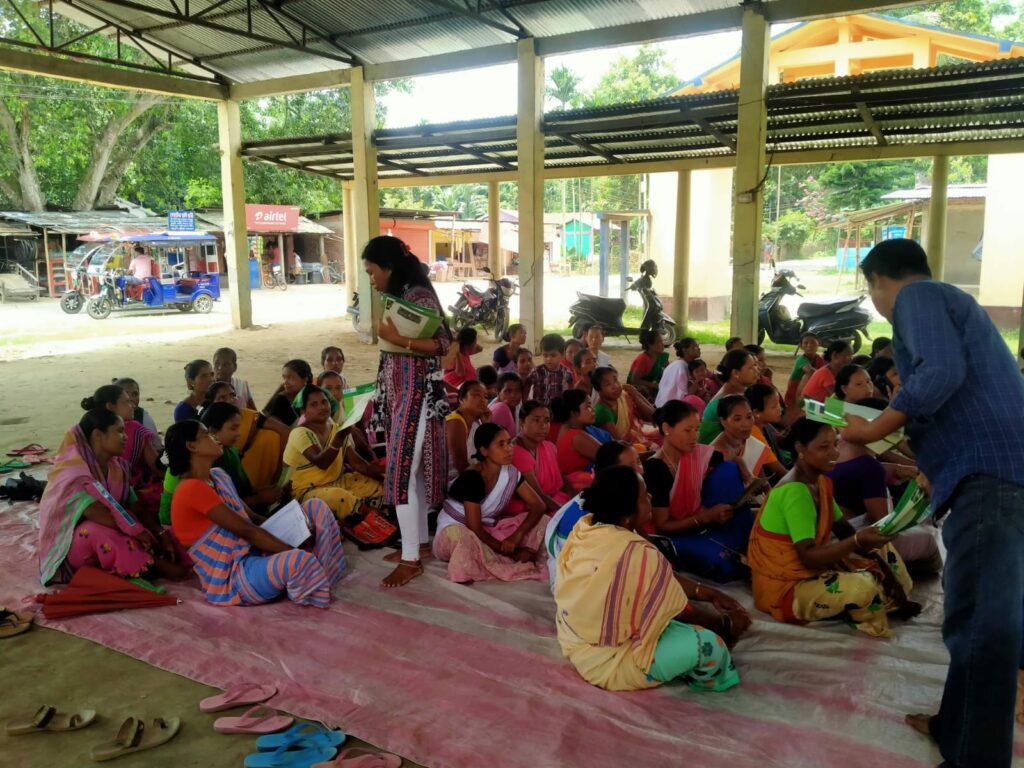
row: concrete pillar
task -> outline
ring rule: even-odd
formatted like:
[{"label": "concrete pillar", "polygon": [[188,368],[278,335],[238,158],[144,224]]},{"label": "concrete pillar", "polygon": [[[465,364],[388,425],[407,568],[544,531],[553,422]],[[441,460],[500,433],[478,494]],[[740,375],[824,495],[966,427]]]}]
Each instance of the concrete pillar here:
[{"label": "concrete pillar", "polygon": [[620,251],[620,296],[626,299],[629,280],[629,219],[619,221]]},{"label": "concrete pillar", "polygon": [[608,297],[608,279],[609,263],[610,241],[610,223],[608,219],[601,217],[600,222],[600,235],[601,241],[600,245],[599,266],[599,295],[603,297]]},{"label": "concrete pillar", "polygon": [[[377,167],[377,154],[373,136],[375,128],[375,99],[372,82],[364,79],[362,67],[352,67],[350,79],[354,176],[352,184],[353,194],[353,228],[355,253],[359,254],[370,239],[380,234],[379,213],[379,197]],[[366,343],[376,343],[377,338],[376,331],[381,312],[379,296],[372,290],[368,277],[363,269],[356,269],[360,300],[360,336]]]},{"label": "concrete pillar", "polygon": [[543,212],[544,202],[544,138],[542,130],[544,89],[544,67],[542,59],[537,56],[534,39],[530,38],[518,41],[517,181],[518,185],[520,312],[520,321],[526,328],[528,337],[536,341],[543,333],[543,302],[544,238]]},{"label": "concrete pillar", "polygon": [[690,232],[691,170],[677,171],[677,187],[674,250],[673,303],[673,316],[676,322],[679,335],[685,334],[688,322],[689,302]]},{"label": "concrete pillar", "polygon": [[931,196],[929,204],[928,226],[926,244],[929,264],[934,280],[943,281],[947,223],[947,200],[949,165],[947,156],[935,156],[933,160]]},{"label": "concrete pillar", "polygon": [[354,228],[354,195],[351,182],[344,182],[342,186],[342,207],[343,254],[346,290],[346,300],[350,301],[352,296],[358,289],[358,273],[362,267],[358,262],[358,254],[356,248]]},{"label": "concrete pillar", "polygon": [[731,332],[752,344],[757,337],[757,307],[762,246],[761,235],[765,165],[766,114],[765,97],[768,71],[769,25],[759,9],[749,5],[743,9],[738,122],[734,212],[732,303]]},{"label": "concrete pillar", "polygon": [[499,279],[504,273],[504,261],[502,257],[500,240],[501,226],[499,188],[499,182],[491,180],[488,184],[488,265],[494,277]]},{"label": "concrete pillar", "polygon": [[218,123],[225,246],[225,260],[229,270],[229,292],[233,325],[238,329],[252,327],[252,305],[249,281],[249,266],[246,228],[245,223],[245,197],[243,168],[240,154],[241,138],[239,103],[233,100],[218,101]]}]

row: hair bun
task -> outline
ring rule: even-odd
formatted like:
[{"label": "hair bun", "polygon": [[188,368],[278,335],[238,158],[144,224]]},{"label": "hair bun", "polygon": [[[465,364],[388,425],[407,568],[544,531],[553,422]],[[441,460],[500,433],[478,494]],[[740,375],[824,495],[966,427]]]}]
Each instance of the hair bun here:
[{"label": "hair bun", "polygon": [[95,400],[93,396],[89,396],[81,399],[80,405],[83,410],[90,411],[96,409],[96,404]]}]

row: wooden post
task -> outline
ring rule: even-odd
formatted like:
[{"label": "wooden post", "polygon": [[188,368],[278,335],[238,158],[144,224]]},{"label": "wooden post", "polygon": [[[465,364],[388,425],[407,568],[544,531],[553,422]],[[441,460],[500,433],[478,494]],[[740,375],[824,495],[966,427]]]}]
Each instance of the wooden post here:
[{"label": "wooden post", "polygon": [[229,292],[231,303],[232,322],[236,328],[243,329],[252,326],[252,301],[249,280],[249,264],[245,218],[244,175],[240,153],[241,137],[239,103],[234,100],[218,101],[218,122],[225,247],[225,262],[230,271]]},{"label": "wooden post", "polygon": [[933,157],[931,196],[929,206],[929,217],[926,249],[933,279],[942,281],[944,273],[947,221],[947,197],[949,162],[945,155]]},{"label": "wooden post", "polygon": [[759,6],[745,5],[743,9],[738,120],[733,233],[733,267],[731,331],[748,342],[756,339],[758,322],[757,307],[762,249],[761,237],[767,120],[765,100],[767,84],[769,26]]},{"label": "wooden post", "polygon": [[[373,137],[375,126],[375,99],[372,81],[364,79],[363,67],[352,67],[350,80],[354,177],[353,181],[354,203],[354,247],[358,254],[370,239],[380,235],[378,178],[377,171],[377,152]],[[376,329],[381,313],[380,297],[373,290],[365,271],[357,270],[360,301],[360,336],[366,343],[377,343]]]},{"label": "wooden post", "polygon": [[[49,247],[48,229],[44,227],[43,232],[44,255],[47,277],[47,292],[51,298],[55,298],[55,289],[53,273],[53,268],[50,256]],[[36,271],[38,278],[38,270],[34,266],[34,271]]]},{"label": "wooden post", "polygon": [[526,328],[529,338],[536,340],[543,334],[544,325],[543,318],[544,231],[543,218],[544,196],[544,141],[543,130],[544,68],[543,61],[536,53],[534,38],[518,40],[517,49],[518,80],[517,141],[517,165],[519,232],[520,321]]},{"label": "wooden post", "polygon": [[677,172],[677,192],[674,249],[673,304],[673,316],[676,322],[678,334],[685,334],[688,323],[688,312],[689,294],[688,283],[690,267],[690,217],[691,195],[691,171],[686,170]]},{"label": "wooden post", "polygon": [[488,262],[490,270],[495,278],[501,278],[504,273],[504,260],[501,253],[500,235],[501,231],[499,186],[499,182],[491,181],[488,185]]}]

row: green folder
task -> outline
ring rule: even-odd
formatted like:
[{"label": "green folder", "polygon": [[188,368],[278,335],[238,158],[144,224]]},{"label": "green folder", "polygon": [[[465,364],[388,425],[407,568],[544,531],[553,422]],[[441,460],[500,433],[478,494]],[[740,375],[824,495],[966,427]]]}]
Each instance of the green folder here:
[{"label": "green folder", "polygon": [[[382,317],[391,319],[400,334],[404,337],[415,339],[425,339],[432,338],[443,321],[441,315],[428,308],[404,300],[388,294],[382,294],[381,299],[383,312]],[[381,350],[391,353],[425,357],[429,355],[412,351],[404,347],[395,345],[380,339],[378,345]]]},{"label": "green folder", "polygon": [[885,536],[894,536],[918,525],[931,516],[932,512],[928,497],[915,481],[910,482],[899,502],[890,512],[877,523],[878,531]]}]

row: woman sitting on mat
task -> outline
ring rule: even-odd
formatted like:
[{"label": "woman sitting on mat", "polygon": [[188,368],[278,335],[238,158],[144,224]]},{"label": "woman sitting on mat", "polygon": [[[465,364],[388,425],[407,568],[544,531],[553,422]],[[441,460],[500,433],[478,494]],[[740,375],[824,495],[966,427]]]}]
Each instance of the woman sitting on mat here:
[{"label": "woman sitting on mat", "polygon": [[[554,591],[556,580],[557,558],[574,526],[584,514],[581,492],[570,499],[551,516],[545,532],[545,545],[548,555],[548,571],[550,588]],[[601,445],[594,463],[595,474],[607,467],[620,464],[631,467],[642,475],[643,467],[638,454],[632,446],[619,441],[612,441]]]},{"label": "woman sitting on mat", "polygon": [[763,477],[766,472],[780,478],[787,470],[774,455],[765,442],[759,440],[753,436],[754,418],[753,411],[748,400],[742,395],[730,395],[719,399],[718,406],[722,431],[711,444],[712,448],[720,452],[727,461],[735,462],[739,468],[744,485],[749,485],[754,479]]},{"label": "woman sitting on mat", "polygon": [[825,365],[814,371],[802,389],[798,389],[796,396],[798,404],[803,398],[823,402],[835,391],[836,376],[845,366],[849,365],[853,356],[852,346],[847,341],[836,341],[829,344],[824,355]]},{"label": "woman sitting on mat", "polygon": [[331,405],[325,392],[311,384],[303,389],[300,399],[304,424],[293,429],[285,450],[285,462],[292,470],[290,479],[293,497],[300,501],[315,498],[325,501],[339,521],[366,504],[379,508],[383,494],[383,487],[380,481],[353,471],[345,471],[346,454],[356,454],[352,442],[330,417]]},{"label": "woman sitting on mat", "polygon": [[459,405],[457,409],[445,417],[445,432],[448,455],[448,483],[452,482],[458,475],[469,467],[471,462],[471,455],[474,451],[473,436],[483,419],[490,417],[490,410],[488,406],[485,387],[477,381],[466,381],[459,387],[458,394]]},{"label": "woman sitting on mat", "polygon": [[[521,405],[519,433],[513,442],[513,465],[519,470],[526,482],[544,503],[548,512],[554,512],[568,501],[573,491],[564,479],[559,468],[557,449],[548,439],[551,417],[549,408],[538,401],[532,400]],[[509,513],[514,514],[525,510],[525,505],[515,498],[509,505]]]},{"label": "woman sitting on mat", "polygon": [[256,605],[272,601],[284,594],[298,604],[326,608],[331,600],[331,590],[347,569],[338,526],[328,506],[321,499],[311,499],[301,505],[312,539],[300,548],[293,548],[259,526],[265,521],[246,507],[226,473],[212,465],[221,457],[222,447],[199,421],[190,420],[173,425],[165,435],[171,473],[182,478],[172,498],[172,527],[182,544],[188,547],[201,588],[207,600],[216,605]]},{"label": "woman sitting on mat", "polygon": [[852,403],[875,396],[873,383],[866,369],[860,366],[851,364],[843,367],[836,375],[834,393],[839,400],[848,401]]},{"label": "woman sitting on mat", "polygon": [[[263,412],[269,416],[273,416],[289,427],[295,426],[301,416],[301,396],[304,388],[308,386],[315,386],[311,367],[306,361],[299,359],[294,359],[286,362],[282,368],[281,383],[268,402]],[[328,395],[332,413],[337,413],[338,404]]]},{"label": "woman sitting on mat", "polygon": [[782,622],[797,623],[842,617],[869,636],[889,636],[888,612],[906,618],[917,614],[922,606],[907,600],[912,584],[902,560],[890,544],[892,538],[881,535],[874,526],[856,530],[844,519],[833,498],[832,483],[825,473],[834,470],[839,454],[835,428],[803,417],[793,423],[788,438],[797,456],[794,467],[773,490],[757,517],[748,548],[748,562],[753,574],[753,593],[756,607]]},{"label": "woman sitting on mat", "polygon": [[[438,519],[433,545],[433,555],[448,563],[448,579],[460,583],[488,580],[514,581],[531,579],[542,580],[546,579],[545,552],[542,545],[546,521],[544,504],[512,464],[513,446],[507,432],[493,424],[484,424],[476,432],[474,442],[476,463],[464,472],[452,483]],[[517,496],[529,510],[516,515],[505,517],[508,503]]]},{"label": "woman sitting on mat", "polygon": [[[610,434],[594,426],[595,413],[589,397],[580,389],[567,390],[561,397],[552,398],[550,409],[553,419],[561,425],[556,441],[559,468],[569,487],[578,491],[589,485],[592,479],[591,467],[600,445],[611,440]],[[601,440],[600,434],[607,436]]]},{"label": "woman sitting on mat", "polygon": [[[129,469],[129,483],[142,508],[155,514],[159,509],[161,488],[164,468],[160,462],[159,440],[156,435],[134,418],[135,410],[126,391],[117,385],[106,385],[97,389],[93,395],[80,401],[84,411],[106,408],[120,416],[124,424],[125,444],[121,458],[127,462]],[[74,439],[70,431],[65,436],[59,450],[63,450]]]},{"label": "woman sitting on mat", "polygon": [[734,509],[734,504],[743,494],[745,486],[740,468],[735,462],[727,461],[715,448],[698,443],[698,417],[692,407],[680,401],[670,401],[656,412],[655,420],[663,438],[662,448],[645,463],[645,479],[651,495],[652,519],[643,530],[667,538],[674,567],[724,583],[747,575],[747,571],[742,561],[753,522],[753,515],[747,504]]},{"label": "woman sitting on mat", "polygon": [[701,418],[699,433],[699,441],[703,444],[709,444],[723,431],[718,409],[720,399],[730,395],[743,395],[747,388],[757,383],[759,375],[756,358],[743,348],[739,348],[726,353],[717,370],[717,377],[721,386],[709,402]]},{"label": "woman sitting on mat", "polygon": [[[558,559],[555,591],[557,635],[562,651],[583,678],[594,685],[610,690],[639,690],[679,679],[697,691],[725,691],[740,681],[728,648],[749,628],[750,620],[740,604],[716,590],[673,573],[671,566],[661,553],[636,531],[643,528],[651,512],[645,480],[631,467],[613,466],[601,470],[582,498],[586,514],[573,528]],[[688,598],[710,602],[691,604]]]},{"label": "woman sitting on mat", "polygon": [[582,390],[593,399],[594,387],[592,382],[591,375],[597,367],[597,359],[593,352],[586,348],[582,348],[573,356],[573,364],[574,388]]},{"label": "woman sitting on mat", "polygon": [[260,511],[284,499],[282,489],[275,484],[260,486],[254,485],[246,473],[238,447],[241,437],[242,414],[239,408],[232,402],[219,402],[203,409],[200,421],[206,426],[210,433],[222,446],[224,452],[215,465],[226,472],[231,479],[238,494],[251,509]]},{"label": "woman sitting on mat", "polygon": [[786,408],[795,408],[798,400],[798,393],[806,384],[815,371],[825,365],[825,359],[818,354],[819,338],[813,333],[805,333],[800,337],[799,346],[801,352],[796,358],[789,378],[784,400]]},{"label": "woman sitting on mat", "polygon": [[125,391],[133,407],[133,420],[139,422],[156,436],[156,444],[158,453],[162,453],[163,446],[159,436],[159,431],[151,414],[145,409],[140,406],[141,394],[140,386],[136,380],[130,377],[122,377],[113,380],[112,384],[119,386]]},{"label": "woman sitting on mat", "polygon": [[491,416],[490,420],[505,429],[513,437],[517,436],[519,413],[523,397],[523,383],[516,372],[506,372],[499,376],[497,382],[497,396],[489,405]]},{"label": "woman sitting on mat", "polygon": [[635,387],[645,397],[652,401],[658,394],[660,381],[669,362],[665,347],[664,340],[658,331],[647,329],[640,332],[639,339],[642,349],[632,363],[627,376],[627,383]]},{"label": "woman sitting on mat", "polygon": [[[247,408],[240,410],[241,419],[239,437],[237,445],[243,468],[254,487],[270,486],[278,481],[282,469],[284,449],[292,429],[274,417]],[[223,382],[214,382],[207,390],[204,408],[213,403],[233,403],[237,401],[237,395],[230,384]]]},{"label": "woman sitting on mat", "polygon": [[648,445],[651,439],[644,434],[643,422],[650,422],[653,415],[653,409],[648,401],[644,398],[630,385],[623,386],[619,381],[618,374],[613,368],[596,368],[591,377],[594,388],[598,395],[598,401],[595,405],[595,426],[606,430],[616,439],[638,444]]},{"label": "woman sitting on mat", "polygon": [[214,368],[208,361],[197,359],[189,362],[184,368],[184,376],[188,392],[185,398],[176,405],[173,412],[173,418],[174,422],[190,419],[197,419],[199,409],[203,402],[205,393],[210,385],[214,382],[215,376]]},{"label": "woman sitting on mat", "polygon": [[168,530],[160,527],[155,513],[140,508],[130,484],[130,469],[122,456],[126,441],[123,419],[113,410],[102,408],[85,412],[77,426],[70,429],[59,451],[40,503],[38,556],[41,583],[65,582],[82,566],[92,566],[125,578],[138,577],[152,573],[177,578],[187,577],[189,564]]},{"label": "woman sitting on mat", "polygon": [[514,323],[507,328],[503,336],[504,344],[495,349],[492,356],[493,364],[498,373],[517,372],[517,365],[516,360],[519,349],[525,345],[527,337],[525,328],[522,324]]}]

